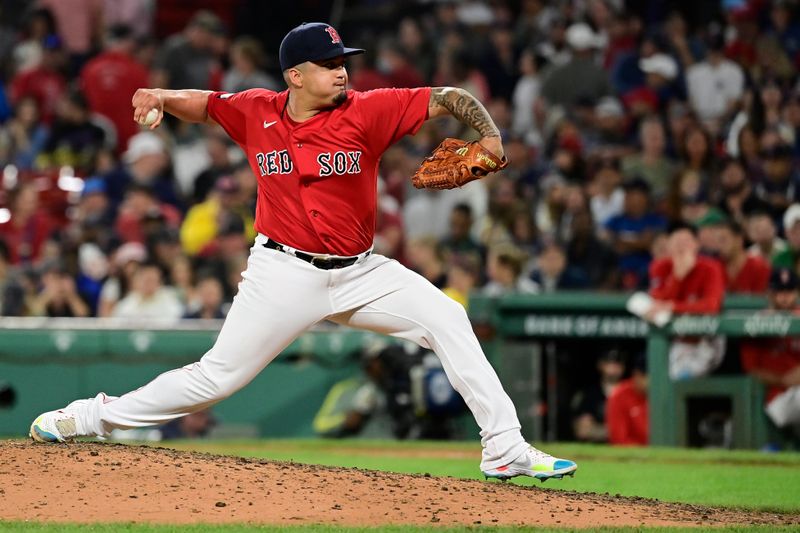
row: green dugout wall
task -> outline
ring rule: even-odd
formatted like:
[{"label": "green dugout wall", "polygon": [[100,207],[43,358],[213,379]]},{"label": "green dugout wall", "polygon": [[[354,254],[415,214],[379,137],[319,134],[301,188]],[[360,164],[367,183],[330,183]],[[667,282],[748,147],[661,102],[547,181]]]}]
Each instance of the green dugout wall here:
[{"label": "green dugout wall", "polygon": [[[661,445],[685,445],[685,396],[706,392],[732,395],[738,407],[736,446],[755,447],[762,441],[764,428],[758,425],[762,389],[754,383],[740,380],[707,380],[677,385],[669,381],[666,371],[667,352],[671,335],[721,334],[743,337],[800,335],[800,320],[791,316],[759,313],[766,303],[760,298],[727,298],[724,313],[716,317],[679,317],[664,329],[652,328],[624,310],[627,295],[588,293],[561,293],[545,295],[512,295],[496,299],[473,297],[469,312],[486,351],[518,409],[527,439],[546,440],[543,416],[535,406],[553,401],[552,392],[541,385],[541,376],[550,372],[554,355],[548,348],[548,341],[562,339],[586,339],[586,354],[591,355],[595,339],[638,339],[647,344],[650,378],[651,443]],[[107,320],[0,318],[0,381],[13,386],[18,398],[12,409],[0,409],[0,436],[24,435],[34,415],[100,391],[116,396],[143,384],[159,373],[194,362],[214,343],[221,321],[186,321],[179,324],[124,323]],[[380,337],[374,334],[338,328],[324,328],[307,333],[295,341],[246,388],[213,408],[223,425],[245,434],[271,437],[312,436],[311,422],[332,384],[359,373],[358,353],[363,345]]]},{"label": "green dugout wall", "polygon": [[[60,407],[77,398],[89,397],[101,391],[116,396],[147,383],[158,374],[196,361],[212,346],[222,321],[184,321],[177,325],[150,323],[131,324],[108,320],[0,318],[0,381],[10,385],[16,393],[16,402],[12,409],[0,409],[0,436],[16,436],[27,434],[29,424],[38,413]],[[233,396],[214,407],[215,417],[235,435],[278,437],[301,437],[313,435],[311,421],[334,383],[360,373],[358,353],[363,345],[378,336],[370,333],[339,329],[333,331],[321,329],[307,333],[293,343],[250,384]]]}]

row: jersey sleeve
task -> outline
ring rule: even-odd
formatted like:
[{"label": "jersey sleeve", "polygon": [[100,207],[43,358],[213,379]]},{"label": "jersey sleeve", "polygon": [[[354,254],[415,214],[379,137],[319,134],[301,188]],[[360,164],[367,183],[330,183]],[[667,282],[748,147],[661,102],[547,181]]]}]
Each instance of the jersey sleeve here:
[{"label": "jersey sleeve", "polygon": [[360,93],[358,103],[359,113],[365,139],[374,153],[380,154],[405,135],[416,133],[428,118],[428,111],[431,89],[427,87],[410,89],[378,89]]},{"label": "jersey sleeve", "polygon": [[274,93],[263,89],[250,89],[238,93],[214,92],[208,97],[207,109],[209,117],[219,124],[234,141],[243,146],[247,144],[247,117],[258,120],[257,111],[259,102]]}]

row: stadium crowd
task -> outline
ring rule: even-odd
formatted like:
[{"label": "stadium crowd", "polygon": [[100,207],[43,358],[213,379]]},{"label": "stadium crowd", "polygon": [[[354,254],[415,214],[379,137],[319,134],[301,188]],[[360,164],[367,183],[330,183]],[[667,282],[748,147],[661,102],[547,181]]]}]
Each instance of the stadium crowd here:
[{"label": "stadium crowd", "polygon": [[[382,158],[375,250],[410,266],[464,305],[473,290],[494,296],[513,291],[536,293],[572,289],[620,291],[648,288],[650,274],[670,256],[669,227],[694,227],[700,254],[719,266],[726,292],[766,293],[772,266],[797,271],[800,254],[800,83],[800,26],[796,1],[730,0],[715,2],[592,0],[395,1],[358,1],[328,14],[348,42],[369,52],[348,60],[351,88],[362,91],[380,87],[459,86],[480,98],[500,127],[510,164],[507,170],[454,191],[415,191],[408,180],[419,162],[445,136],[477,138],[451,118],[428,122],[417,136],[402,140]],[[223,317],[245,267],[250,244],[257,182],[242,154],[220,128],[185,124],[171,119],[153,132],[132,121],[130,99],[139,86],[237,91],[253,87],[283,90],[275,55],[284,29],[272,29],[261,2],[199,2],[211,9],[188,12],[181,2],[74,0],[40,0],[36,2],[4,2],[0,24],[0,303],[3,316]],[[287,30],[320,9],[317,2],[278,7]]]}]

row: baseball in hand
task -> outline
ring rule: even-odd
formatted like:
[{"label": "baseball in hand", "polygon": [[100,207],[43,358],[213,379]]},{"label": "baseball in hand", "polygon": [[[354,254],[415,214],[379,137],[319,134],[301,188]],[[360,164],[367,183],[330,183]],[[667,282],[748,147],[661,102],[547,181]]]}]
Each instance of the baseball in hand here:
[{"label": "baseball in hand", "polygon": [[139,122],[142,126],[150,126],[158,120],[159,112],[157,108],[152,108],[148,113],[144,119]]}]

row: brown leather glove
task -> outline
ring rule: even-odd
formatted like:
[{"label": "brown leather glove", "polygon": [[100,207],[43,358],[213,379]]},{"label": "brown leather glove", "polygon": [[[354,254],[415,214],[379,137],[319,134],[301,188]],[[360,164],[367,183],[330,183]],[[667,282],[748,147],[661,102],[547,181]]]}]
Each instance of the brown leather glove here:
[{"label": "brown leather glove", "polygon": [[446,138],[422,163],[412,178],[412,183],[416,188],[449,189],[460,187],[489,173],[498,171],[506,167],[508,162],[504,156],[502,160],[484,148],[477,141],[469,142],[453,138]]}]

